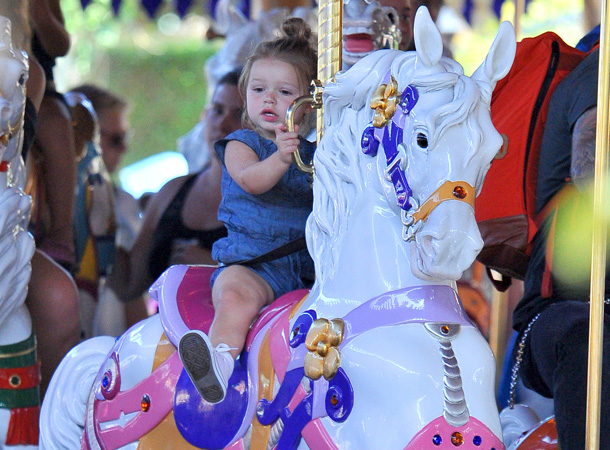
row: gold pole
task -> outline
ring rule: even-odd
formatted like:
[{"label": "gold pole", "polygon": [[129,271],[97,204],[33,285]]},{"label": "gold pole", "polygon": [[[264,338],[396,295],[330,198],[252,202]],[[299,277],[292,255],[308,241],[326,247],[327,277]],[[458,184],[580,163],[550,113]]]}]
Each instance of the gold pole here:
[{"label": "gold pole", "polygon": [[514,25],[515,35],[518,42],[521,35],[521,19],[525,11],[525,0],[514,0],[515,9],[514,18]]},{"label": "gold pole", "polygon": [[[318,19],[318,79],[323,86],[340,70],[341,66],[342,32],[343,4],[343,0],[319,0]],[[323,113],[323,108],[317,109],[317,141],[319,142],[322,135],[324,126]]]},{"label": "gold pole", "polygon": [[601,374],[603,351],[604,303],[606,263],[607,217],[604,211],[607,201],[605,197],[608,171],[608,162],[609,124],[608,120],[609,106],[610,78],[609,74],[610,52],[608,29],[608,0],[603,0],[601,15],[601,29],[599,57],[599,73],[597,103],[597,121],[594,190],[593,226],[590,295],[590,322],[588,372],[587,408],[586,433],[586,449],[591,450],[599,450],[601,395]]}]

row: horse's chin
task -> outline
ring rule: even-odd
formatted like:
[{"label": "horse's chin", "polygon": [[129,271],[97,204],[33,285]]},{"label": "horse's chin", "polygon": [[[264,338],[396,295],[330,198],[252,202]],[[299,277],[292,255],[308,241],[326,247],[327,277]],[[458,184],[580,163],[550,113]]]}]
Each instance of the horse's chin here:
[{"label": "horse's chin", "polygon": [[416,277],[425,281],[440,282],[448,280],[456,281],[460,279],[463,273],[470,265],[465,263],[466,260],[471,261],[471,258],[458,258],[457,262],[455,260],[450,264],[440,261],[435,254],[428,252],[415,240],[410,243],[410,256],[411,270]]}]

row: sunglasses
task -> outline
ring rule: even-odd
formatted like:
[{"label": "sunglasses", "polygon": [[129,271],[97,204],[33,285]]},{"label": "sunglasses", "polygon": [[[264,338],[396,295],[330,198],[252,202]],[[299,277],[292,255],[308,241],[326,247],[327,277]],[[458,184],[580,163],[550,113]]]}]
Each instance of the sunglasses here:
[{"label": "sunglasses", "polygon": [[133,137],[133,131],[130,130],[126,132],[120,133],[111,133],[100,131],[100,135],[107,141],[109,145],[116,148],[123,146],[127,147]]}]

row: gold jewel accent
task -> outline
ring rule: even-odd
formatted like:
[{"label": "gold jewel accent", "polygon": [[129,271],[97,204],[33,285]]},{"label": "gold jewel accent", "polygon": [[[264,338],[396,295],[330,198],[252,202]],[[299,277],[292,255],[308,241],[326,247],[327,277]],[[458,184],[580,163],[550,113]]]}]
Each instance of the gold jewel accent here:
[{"label": "gold jewel accent", "polygon": [[5,146],[7,146],[9,141],[12,137],[15,129],[9,124],[11,123],[7,123],[7,129],[8,127],[7,133],[4,134],[0,136],[0,143]]},{"label": "gold jewel accent", "polygon": [[21,378],[16,374],[14,374],[9,377],[9,383],[11,386],[12,387],[16,388],[20,386],[22,382]]},{"label": "gold jewel accent", "polygon": [[384,127],[391,119],[396,112],[397,100],[400,95],[397,82],[393,76],[391,76],[390,82],[379,86],[373,95],[370,104],[371,109],[375,110],[372,122],[375,127],[380,128]]},{"label": "gold jewel accent", "polygon": [[315,320],[309,330],[306,337],[305,344],[309,351],[305,356],[304,365],[305,375],[312,380],[316,380],[323,376],[328,380],[332,379],[340,366],[341,355],[338,347],[343,339],[344,327],[344,323],[342,319],[338,318],[330,320],[323,318]]}]

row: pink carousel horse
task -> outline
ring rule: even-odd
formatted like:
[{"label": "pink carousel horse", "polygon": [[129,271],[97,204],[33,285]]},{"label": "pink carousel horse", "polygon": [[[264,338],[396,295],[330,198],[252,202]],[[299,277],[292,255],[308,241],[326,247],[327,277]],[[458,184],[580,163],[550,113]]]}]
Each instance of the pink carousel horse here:
[{"label": "pink carousel horse", "polygon": [[252,328],[244,351],[238,359],[224,401],[214,406],[203,401],[186,376],[175,348],[180,337],[188,328],[208,329],[212,316],[208,267],[173,266],[150,288],[160,305],[160,313],[134,326],[118,339],[94,338],[74,348],[61,364],[52,381],[41,411],[41,446],[46,449],[159,449],[163,448],[242,449],[447,449],[504,449],[494,393],[495,363],[487,342],[465,314],[456,292],[456,282],[483,245],[474,216],[474,199],[483,182],[487,170],[502,141],[490,119],[489,104],[494,84],[508,72],[516,49],[512,26],[503,23],[487,57],[471,78],[464,75],[460,65],[442,56],[442,37],[424,7],[417,14],[415,26],[416,52],[378,51],[362,59],[324,88],[325,133],[315,154],[314,207],[307,225],[307,244],[316,265],[316,281],[311,291],[291,292],[264,310]]},{"label": "pink carousel horse", "polygon": [[0,256],[0,375],[0,449],[7,448],[36,449],[38,441],[38,427],[40,370],[36,350],[36,341],[29,312],[24,303],[31,271],[31,259],[34,252],[34,242],[27,230],[31,200],[23,191],[23,162],[21,157],[22,129],[25,100],[25,85],[28,75],[28,59],[25,53],[14,50],[11,43],[11,21],[0,15]]}]

